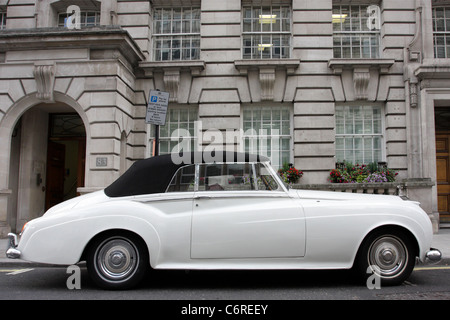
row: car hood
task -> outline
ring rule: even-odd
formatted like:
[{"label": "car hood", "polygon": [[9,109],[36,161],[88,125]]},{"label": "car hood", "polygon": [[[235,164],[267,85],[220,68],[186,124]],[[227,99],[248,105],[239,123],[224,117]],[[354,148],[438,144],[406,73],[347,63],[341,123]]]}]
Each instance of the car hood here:
[{"label": "car hood", "polygon": [[74,208],[79,208],[84,207],[98,203],[103,202],[108,200],[110,198],[105,194],[104,190],[100,190],[95,192],[80,196],[74,198],[63,202],[50,208],[44,215],[46,217],[53,216],[59,214],[65,213],[70,210]]}]

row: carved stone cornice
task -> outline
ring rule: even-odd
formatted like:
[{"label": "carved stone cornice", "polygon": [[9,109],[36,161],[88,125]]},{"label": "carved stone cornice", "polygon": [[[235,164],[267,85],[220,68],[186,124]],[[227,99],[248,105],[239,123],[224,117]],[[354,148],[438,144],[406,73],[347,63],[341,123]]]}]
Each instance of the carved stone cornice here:
[{"label": "carved stone cornice", "polygon": [[448,63],[445,59],[444,62],[438,61],[434,63],[428,64],[423,64],[418,67],[414,72],[414,74],[417,78],[421,80],[432,79],[449,79],[450,77],[450,63]]},{"label": "carved stone cornice", "polygon": [[55,78],[56,68],[55,62],[51,62],[38,62],[34,64],[33,74],[36,82],[37,93],[36,94],[37,98],[45,102],[54,102],[53,95]]},{"label": "carved stone cornice", "polygon": [[79,30],[70,30],[61,27],[55,28],[14,29],[4,29],[0,34],[0,47],[2,52],[22,50],[48,50],[66,48],[87,48],[91,50],[108,50],[115,49],[120,51],[126,59],[130,65],[135,66],[141,61],[145,61],[145,56],[134,39],[130,36],[128,32],[118,26],[98,26],[96,27],[83,28]]}]

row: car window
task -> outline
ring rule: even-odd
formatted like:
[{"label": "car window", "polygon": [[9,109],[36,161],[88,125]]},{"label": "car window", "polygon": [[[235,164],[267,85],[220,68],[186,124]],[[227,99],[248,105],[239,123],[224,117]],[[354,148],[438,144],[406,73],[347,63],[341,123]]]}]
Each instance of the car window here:
[{"label": "car window", "polygon": [[264,164],[258,162],[255,166],[256,174],[256,178],[257,186],[258,190],[266,190],[271,191],[280,190],[281,188],[276,180],[271,173]]},{"label": "car window", "polygon": [[195,184],[195,165],[189,165],[178,169],[171,181],[167,190],[167,192],[193,192]]},{"label": "car window", "polygon": [[241,164],[205,164],[200,166],[199,186],[198,191],[222,191],[226,190],[230,191],[249,190],[255,190],[252,168],[252,164],[246,163]]}]

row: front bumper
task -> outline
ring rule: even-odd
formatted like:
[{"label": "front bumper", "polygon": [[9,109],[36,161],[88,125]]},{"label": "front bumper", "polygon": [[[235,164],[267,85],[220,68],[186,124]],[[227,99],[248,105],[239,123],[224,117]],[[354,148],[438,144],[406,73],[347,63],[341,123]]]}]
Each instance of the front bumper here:
[{"label": "front bumper", "polygon": [[6,252],[6,256],[11,259],[19,259],[21,255],[21,252],[17,249],[18,243],[17,235],[12,233],[9,233],[8,235],[8,239],[9,239],[7,248]]},{"label": "front bumper", "polygon": [[427,262],[436,263],[440,261],[442,257],[442,254],[440,250],[434,248],[430,248],[430,249],[426,254],[426,260]]}]

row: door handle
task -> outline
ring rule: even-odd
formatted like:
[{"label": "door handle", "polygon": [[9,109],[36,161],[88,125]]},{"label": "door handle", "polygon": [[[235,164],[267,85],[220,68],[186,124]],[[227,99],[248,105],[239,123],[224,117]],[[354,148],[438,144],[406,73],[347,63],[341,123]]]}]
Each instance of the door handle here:
[{"label": "door handle", "polygon": [[197,196],[193,198],[196,200],[207,200],[211,199],[211,196]]}]

